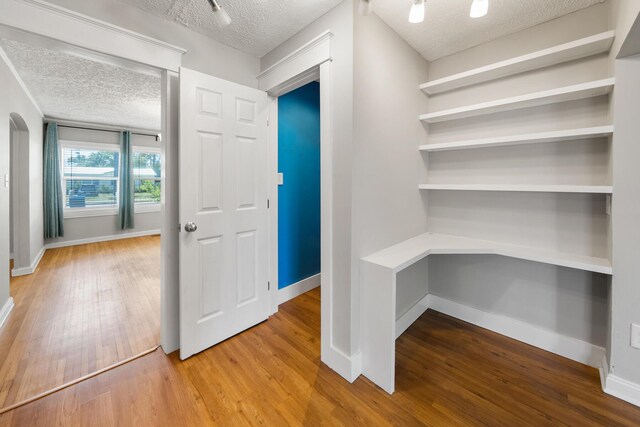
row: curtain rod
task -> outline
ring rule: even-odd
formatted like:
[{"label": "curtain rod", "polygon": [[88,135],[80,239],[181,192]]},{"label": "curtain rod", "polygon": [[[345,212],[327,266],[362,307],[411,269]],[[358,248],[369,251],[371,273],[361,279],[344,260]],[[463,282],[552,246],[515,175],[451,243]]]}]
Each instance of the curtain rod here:
[{"label": "curtain rod", "polygon": [[[120,131],[108,129],[102,129],[86,127],[58,124],[58,127],[70,128],[75,129],[88,130],[106,132],[120,133]],[[158,134],[150,134],[138,132],[131,132],[132,135],[147,136],[154,137],[158,142]]]}]

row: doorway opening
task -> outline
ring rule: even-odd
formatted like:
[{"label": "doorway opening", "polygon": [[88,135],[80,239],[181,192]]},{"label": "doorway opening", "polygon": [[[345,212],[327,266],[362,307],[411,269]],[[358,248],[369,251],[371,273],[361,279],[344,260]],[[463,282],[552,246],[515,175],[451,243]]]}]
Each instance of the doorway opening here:
[{"label": "doorway opening", "polygon": [[321,203],[320,180],[321,176],[320,151],[320,82],[313,81],[278,97],[278,269],[278,291],[285,289],[284,296],[279,297],[279,303],[319,286],[321,281]]},{"label": "doorway opening", "polygon": [[10,268],[11,274],[29,266],[29,227],[28,204],[29,190],[25,184],[28,180],[29,166],[28,156],[30,135],[28,127],[24,119],[18,113],[11,113],[9,119],[10,130],[9,139],[9,191],[10,195],[9,204],[9,225],[10,253],[11,263]]},{"label": "doorway opening", "polygon": [[[161,70],[93,52],[42,37],[12,33],[15,38],[0,34],[0,45],[7,68],[14,70],[16,93],[23,98],[15,101],[16,113],[10,116],[10,231],[14,265],[8,288],[15,305],[0,330],[0,413],[48,392],[73,383],[147,353],[160,345],[161,277],[161,243],[164,220],[165,141],[161,134],[162,124],[163,77]],[[60,187],[63,234],[45,239],[41,227],[44,220],[43,195],[56,186]],[[47,160],[59,165],[59,172],[44,175],[44,164]],[[122,225],[119,213],[126,206],[133,220]],[[44,152],[43,146],[53,140],[57,159]],[[131,198],[123,197],[123,188],[130,188]],[[46,129],[58,129],[53,137]]]}]

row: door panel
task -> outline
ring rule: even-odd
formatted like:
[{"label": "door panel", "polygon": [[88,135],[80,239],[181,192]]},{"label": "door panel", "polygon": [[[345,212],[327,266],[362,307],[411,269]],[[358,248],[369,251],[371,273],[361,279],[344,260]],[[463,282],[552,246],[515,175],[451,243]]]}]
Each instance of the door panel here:
[{"label": "door panel", "polygon": [[[266,319],[269,311],[267,262],[267,157],[266,120],[267,94],[263,92],[182,68],[180,72],[180,219],[183,227],[180,238],[180,348],[182,360],[242,331]],[[186,232],[184,226],[192,221],[198,226],[194,232]]]}]

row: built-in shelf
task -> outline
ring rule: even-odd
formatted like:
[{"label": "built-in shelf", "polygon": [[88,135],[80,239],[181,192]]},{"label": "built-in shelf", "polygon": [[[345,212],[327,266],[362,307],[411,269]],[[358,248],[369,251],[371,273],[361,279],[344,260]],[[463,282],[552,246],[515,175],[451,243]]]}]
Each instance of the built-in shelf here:
[{"label": "built-in shelf", "polygon": [[421,145],[419,148],[421,151],[432,152],[490,147],[506,146],[513,145],[546,143],[609,137],[613,134],[614,126],[598,126],[600,127],[579,128],[575,129],[525,134],[510,136],[488,138]]},{"label": "built-in shelf", "polygon": [[613,89],[615,82],[613,78],[599,80],[543,91],[512,97],[456,108],[419,115],[419,120],[429,123],[435,123],[484,115],[513,110],[557,103],[576,100],[609,94]]},{"label": "built-in shelf", "polygon": [[609,31],[560,45],[477,68],[422,84],[419,88],[428,95],[436,94],[476,84],[558,64],[610,51],[615,35],[614,31]]},{"label": "built-in shelf", "polygon": [[419,190],[439,190],[462,191],[483,191],[506,192],[538,192],[561,193],[577,193],[600,194],[612,194],[613,190],[612,186],[567,185],[520,185],[516,184],[512,185],[496,184],[419,184]]},{"label": "built-in shelf", "polygon": [[485,240],[435,233],[425,233],[412,238],[363,258],[364,261],[382,266],[390,269],[396,273],[410,265],[427,256],[433,254],[492,254],[550,264],[577,269],[612,275],[612,267],[609,259],[561,252],[539,248],[528,247]]}]

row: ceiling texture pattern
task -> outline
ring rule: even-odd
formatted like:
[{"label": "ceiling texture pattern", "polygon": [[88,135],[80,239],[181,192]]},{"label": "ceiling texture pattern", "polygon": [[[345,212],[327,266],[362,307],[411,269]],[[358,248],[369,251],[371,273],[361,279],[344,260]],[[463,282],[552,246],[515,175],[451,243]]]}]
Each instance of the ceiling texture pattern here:
[{"label": "ceiling texture pattern", "polygon": [[593,5],[604,2],[606,0],[490,0],[488,14],[484,17],[476,19],[469,18],[469,11],[472,0],[426,0],[425,21],[419,24],[408,24],[408,16],[413,0],[374,0],[374,12],[427,60],[432,61],[466,49],[525,29]]},{"label": "ceiling texture pattern", "polygon": [[340,3],[343,0],[219,0],[220,5],[228,12],[232,20],[230,26],[222,27],[217,25],[211,9],[206,0],[118,0],[153,14],[180,24],[223,43],[258,57],[262,57]]},{"label": "ceiling texture pattern", "polygon": [[0,47],[4,50],[40,108],[47,117],[99,124],[117,125],[126,128],[142,129],[158,131],[161,127],[161,87],[159,75],[137,72],[127,68],[86,58],[74,53],[34,46],[7,39],[0,39]]}]

